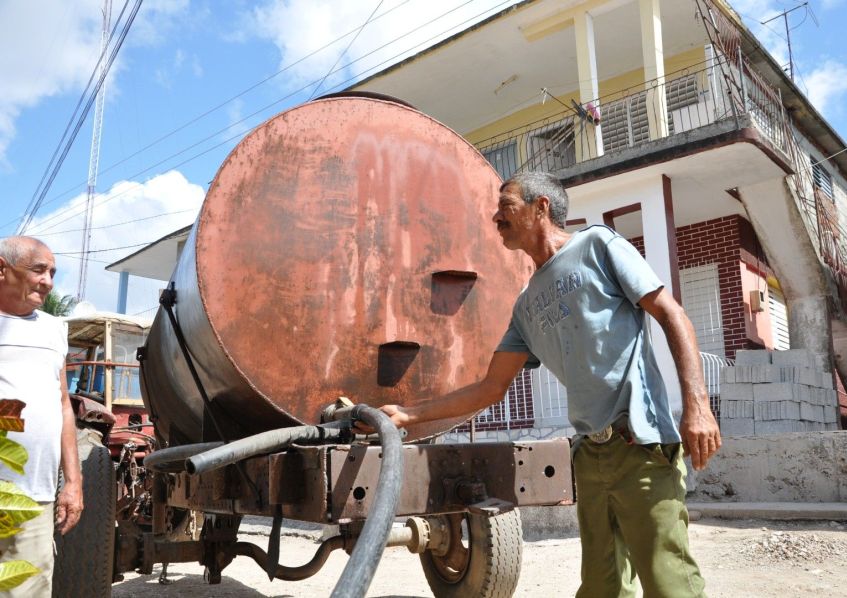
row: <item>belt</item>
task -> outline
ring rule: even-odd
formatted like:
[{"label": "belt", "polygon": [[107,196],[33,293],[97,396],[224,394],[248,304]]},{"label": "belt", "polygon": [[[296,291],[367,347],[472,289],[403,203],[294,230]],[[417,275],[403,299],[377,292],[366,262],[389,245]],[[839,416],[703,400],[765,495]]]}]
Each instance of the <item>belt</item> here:
[{"label": "belt", "polygon": [[609,441],[616,432],[630,445],[633,441],[628,425],[628,417],[624,414],[614,422],[597,432],[587,435],[588,439],[597,444],[603,444]]}]

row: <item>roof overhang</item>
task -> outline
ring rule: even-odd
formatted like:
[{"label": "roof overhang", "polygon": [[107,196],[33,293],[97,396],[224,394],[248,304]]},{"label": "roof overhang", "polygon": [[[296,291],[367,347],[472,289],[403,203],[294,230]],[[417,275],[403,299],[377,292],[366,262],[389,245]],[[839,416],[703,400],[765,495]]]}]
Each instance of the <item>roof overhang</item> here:
[{"label": "roof overhang", "polygon": [[187,226],[169,234],[124,258],[107,266],[105,270],[113,272],[126,272],[132,275],[146,278],[165,281],[169,280],[177,261],[180,249],[187,239],[192,226]]},{"label": "roof overhang", "polygon": [[[541,103],[543,88],[556,97],[574,92],[579,87],[574,17],[580,10],[587,10],[593,17],[598,77],[600,81],[631,80],[630,74],[643,68],[639,5],[636,0],[528,0],[518,3],[459,33],[352,86],[350,90],[376,92],[403,99],[464,135],[483,126]],[[663,24],[664,51],[667,56],[678,55],[704,46],[708,41],[703,28],[694,20],[694,1],[660,0]]]}]

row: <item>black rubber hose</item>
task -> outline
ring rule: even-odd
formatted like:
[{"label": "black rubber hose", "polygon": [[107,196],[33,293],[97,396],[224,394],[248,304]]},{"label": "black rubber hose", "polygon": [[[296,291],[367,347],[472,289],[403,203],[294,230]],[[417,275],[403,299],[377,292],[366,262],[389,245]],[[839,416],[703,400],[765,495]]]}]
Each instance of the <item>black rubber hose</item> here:
[{"label": "black rubber hose", "polygon": [[325,443],[340,442],[349,437],[349,432],[340,427],[318,426],[288,427],[261,433],[231,442],[204,452],[187,457],[185,461],[185,470],[190,474],[200,474],[220,468],[254,456],[284,449],[293,443],[305,443],[316,442]]},{"label": "black rubber hose", "polygon": [[[315,575],[321,568],[328,558],[331,552],[337,549],[344,548],[345,542],[343,536],[334,536],[321,544],[313,557],[309,562],[301,566],[293,567],[278,565],[275,570],[275,578],[285,581],[299,581]],[[238,555],[247,556],[251,558],[265,570],[268,556],[260,547],[248,542],[237,542],[234,547],[234,553]]]},{"label": "black rubber hose", "polygon": [[374,502],[351,556],[340,577],[332,593],[330,598],[363,598],[368,589],[387,542],[395,516],[403,478],[403,462],[401,437],[398,430],[388,417],[380,411],[363,405],[357,405],[352,412],[353,421],[360,420],[376,430],[381,442],[382,452],[382,462],[378,479]]},{"label": "black rubber hose", "polygon": [[147,455],[144,459],[144,466],[159,472],[166,473],[176,473],[184,471],[185,467],[185,460],[190,457],[224,445],[222,442],[208,442],[206,443],[200,443],[176,446],[157,450]]}]

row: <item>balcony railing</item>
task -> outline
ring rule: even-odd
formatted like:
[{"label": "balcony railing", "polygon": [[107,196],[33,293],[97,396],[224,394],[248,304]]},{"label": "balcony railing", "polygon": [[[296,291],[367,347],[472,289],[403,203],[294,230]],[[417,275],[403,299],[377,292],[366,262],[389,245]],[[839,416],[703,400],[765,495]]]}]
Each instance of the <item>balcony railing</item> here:
[{"label": "balcony railing", "polygon": [[720,422],[720,387],[721,373],[723,368],[734,365],[734,361],[714,354],[700,352],[700,356],[704,374],[704,378],[709,398],[710,407],[716,419]]},{"label": "balcony railing", "polygon": [[504,179],[521,170],[556,172],[603,155],[609,155],[665,137],[682,134],[720,121],[733,120],[738,127],[738,117],[746,113],[765,136],[778,148],[787,153],[786,122],[779,95],[742,60],[732,61],[718,52],[708,49],[706,60],[696,68],[680,70],[658,79],[599,98],[582,106],[573,102],[570,107],[556,97],[551,100],[561,104],[562,110],[547,118],[529,123],[478,143],[480,149]]}]

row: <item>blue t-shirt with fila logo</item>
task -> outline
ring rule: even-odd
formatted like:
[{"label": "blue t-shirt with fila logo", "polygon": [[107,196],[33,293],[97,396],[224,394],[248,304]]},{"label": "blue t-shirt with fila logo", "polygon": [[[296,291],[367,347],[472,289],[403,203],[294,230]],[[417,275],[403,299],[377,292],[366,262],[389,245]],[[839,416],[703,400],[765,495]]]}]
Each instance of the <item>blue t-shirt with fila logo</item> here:
[{"label": "blue t-shirt with fila logo", "polygon": [[680,436],[671,414],[666,389],[649,341],[647,313],[637,305],[642,297],[664,286],[652,269],[632,245],[607,226],[591,226],[574,234],[560,250],[535,272],[516,301],[509,327],[496,351],[530,353],[525,367],[537,367],[541,362],[566,386],[569,418],[579,437],[600,431],[623,415],[627,415],[634,440],[639,444],[680,442]]}]

